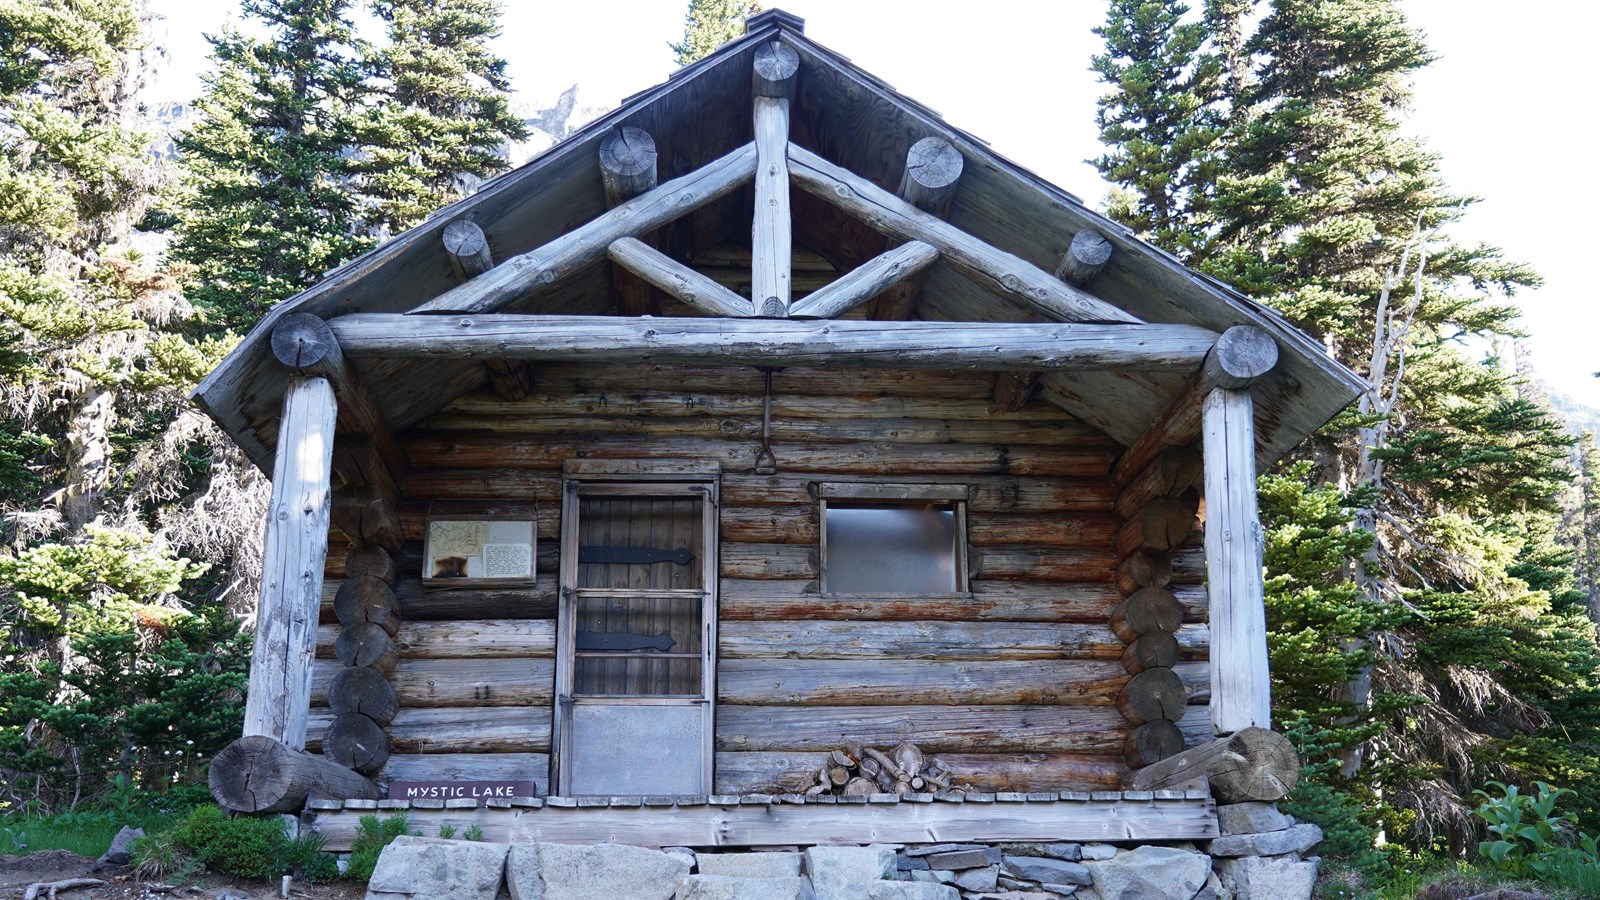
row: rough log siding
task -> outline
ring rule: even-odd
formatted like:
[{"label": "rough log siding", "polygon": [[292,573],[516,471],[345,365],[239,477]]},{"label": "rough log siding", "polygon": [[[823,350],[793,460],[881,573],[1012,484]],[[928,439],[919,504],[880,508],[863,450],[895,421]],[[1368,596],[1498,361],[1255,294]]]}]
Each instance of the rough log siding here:
[{"label": "rough log siding", "polygon": [[[753,474],[761,423],[760,376],[747,368],[641,366],[542,366],[529,397],[511,401],[486,392],[467,395],[397,438],[410,456],[401,514],[408,541],[420,539],[430,507],[502,500],[535,505],[539,576],[536,586],[428,591],[403,567],[395,591],[404,622],[395,638],[402,656],[392,677],[402,709],[389,729],[396,754],[383,777],[529,777],[546,784],[551,716],[561,473],[565,459],[683,458],[720,461],[720,625],[715,790],[736,794],[790,785],[816,769],[818,753],[854,739],[883,744],[915,739],[978,788],[1032,790],[1110,786],[1121,777],[1128,724],[1115,708],[1126,675],[1109,618],[1124,594],[1117,586],[1118,487],[1109,474],[1120,449],[1103,435],[1040,400],[1016,410],[991,410],[994,374],[790,369],[775,373],[772,429],[778,474]],[[968,484],[968,593],[931,598],[821,595],[817,481]],[[1190,704],[1207,702],[1205,600],[1198,552],[1175,553],[1172,591],[1184,608],[1179,669]],[[337,629],[330,610],[343,553],[332,552],[318,654],[330,658]],[[328,715],[321,706],[333,668],[318,668],[309,739],[315,748]],[[1194,705],[1182,727],[1203,732],[1204,706]]]}]

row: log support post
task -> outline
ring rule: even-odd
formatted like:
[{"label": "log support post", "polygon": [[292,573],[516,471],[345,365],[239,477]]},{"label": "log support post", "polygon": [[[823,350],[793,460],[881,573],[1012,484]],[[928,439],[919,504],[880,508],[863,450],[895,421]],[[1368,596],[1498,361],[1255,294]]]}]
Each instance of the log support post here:
[{"label": "log support post", "polygon": [[[954,146],[942,138],[928,137],[918,141],[909,149],[897,196],[916,207],[942,219],[948,215],[964,165],[964,158]],[[880,320],[904,320],[912,317],[921,283],[920,278],[910,278],[888,287],[874,301],[870,317]],[[899,243],[891,239],[889,243],[891,249]]]},{"label": "log support post", "polygon": [[791,299],[792,227],[788,162],[790,104],[795,94],[800,61],[795,48],[775,40],[758,48],[753,62],[754,130],[757,159],[754,215],[752,229],[752,304],[755,314],[768,317],[787,317]]},{"label": "log support post", "polygon": [[[442,240],[453,271],[464,282],[493,268],[494,260],[487,236],[476,223],[462,218],[449,223],[442,232]],[[507,400],[525,399],[532,391],[534,382],[529,365],[523,362],[503,360],[484,360],[489,385],[495,394]]]},{"label": "log support post", "polygon": [[[603,138],[599,152],[599,167],[608,209],[612,209],[633,198],[656,188],[658,181],[658,151],[653,138],[647,131],[631,126],[622,126]],[[612,286],[619,315],[627,316],[659,316],[661,312],[657,294],[651,285],[627,269],[612,266]],[[659,247],[659,238],[653,231],[639,237],[642,243],[652,248]]]}]

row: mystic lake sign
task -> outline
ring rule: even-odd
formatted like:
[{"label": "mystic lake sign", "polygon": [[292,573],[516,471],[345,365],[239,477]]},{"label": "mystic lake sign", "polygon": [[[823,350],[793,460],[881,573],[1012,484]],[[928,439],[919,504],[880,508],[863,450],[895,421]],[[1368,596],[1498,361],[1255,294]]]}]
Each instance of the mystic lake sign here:
[{"label": "mystic lake sign", "polygon": [[483,799],[522,797],[538,797],[537,783],[530,780],[510,781],[394,781],[389,783],[387,797],[392,800],[428,800]]}]

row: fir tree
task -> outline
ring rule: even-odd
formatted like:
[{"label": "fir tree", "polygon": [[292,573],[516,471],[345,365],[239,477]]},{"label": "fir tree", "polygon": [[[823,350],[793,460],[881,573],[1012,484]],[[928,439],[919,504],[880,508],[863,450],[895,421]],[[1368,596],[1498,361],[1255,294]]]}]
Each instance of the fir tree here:
[{"label": "fir tree", "polygon": [[687,65],[709,54],[725,43],[745,35],[745,18],[762,8],[757,0],[690,0],[686,16],[684,37],[680,43],[669,44],[679,65]]},{"label": "fir tree", "polygon": [[173,257],[194,267],[186,286],[190,298],[209,311],[216,327],[246,329],[275,304],[313,283],[326,271],[348,259],[371,242],[356,234],[357,204],[348,182],[356,116],[365,93],[351,26],[346,19],[349,0],[246,0],[241,11],[266,29],[265,37],[250,37],[232,30],[211,38],[215,68],[206,78],[206,92],[197,104],[200,120],[177,141],[185,171]]},{"label": "fir tree", "polygon": [[526,137],[526,125],[510,111],[506,62],[488,49],[488,42],[498,35],[498,0],[375,0],[374,11],[387,25],[388,44],[372,55],[371,66],[384,85],[381,101],[362,119],[359,136],[363,152],[356,166],[369,224],[381,232],[397,233],[421,222],[432,211],[460,197],[508,165],[504,151],[507,142]]}]

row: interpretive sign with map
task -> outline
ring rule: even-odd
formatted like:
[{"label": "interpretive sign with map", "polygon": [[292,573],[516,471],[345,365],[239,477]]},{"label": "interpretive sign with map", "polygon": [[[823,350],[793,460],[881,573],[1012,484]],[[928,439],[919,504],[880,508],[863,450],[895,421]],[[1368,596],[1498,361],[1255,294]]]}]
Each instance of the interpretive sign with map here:
[{"label": "interpretive sign with map", "polygon": [[435,519],[428,522],[423,581],[441,582],[459,579],[511,579],[530,580],[534,579],[535,535],[534,522],[529,520],[500,521],[477,519]]}]

